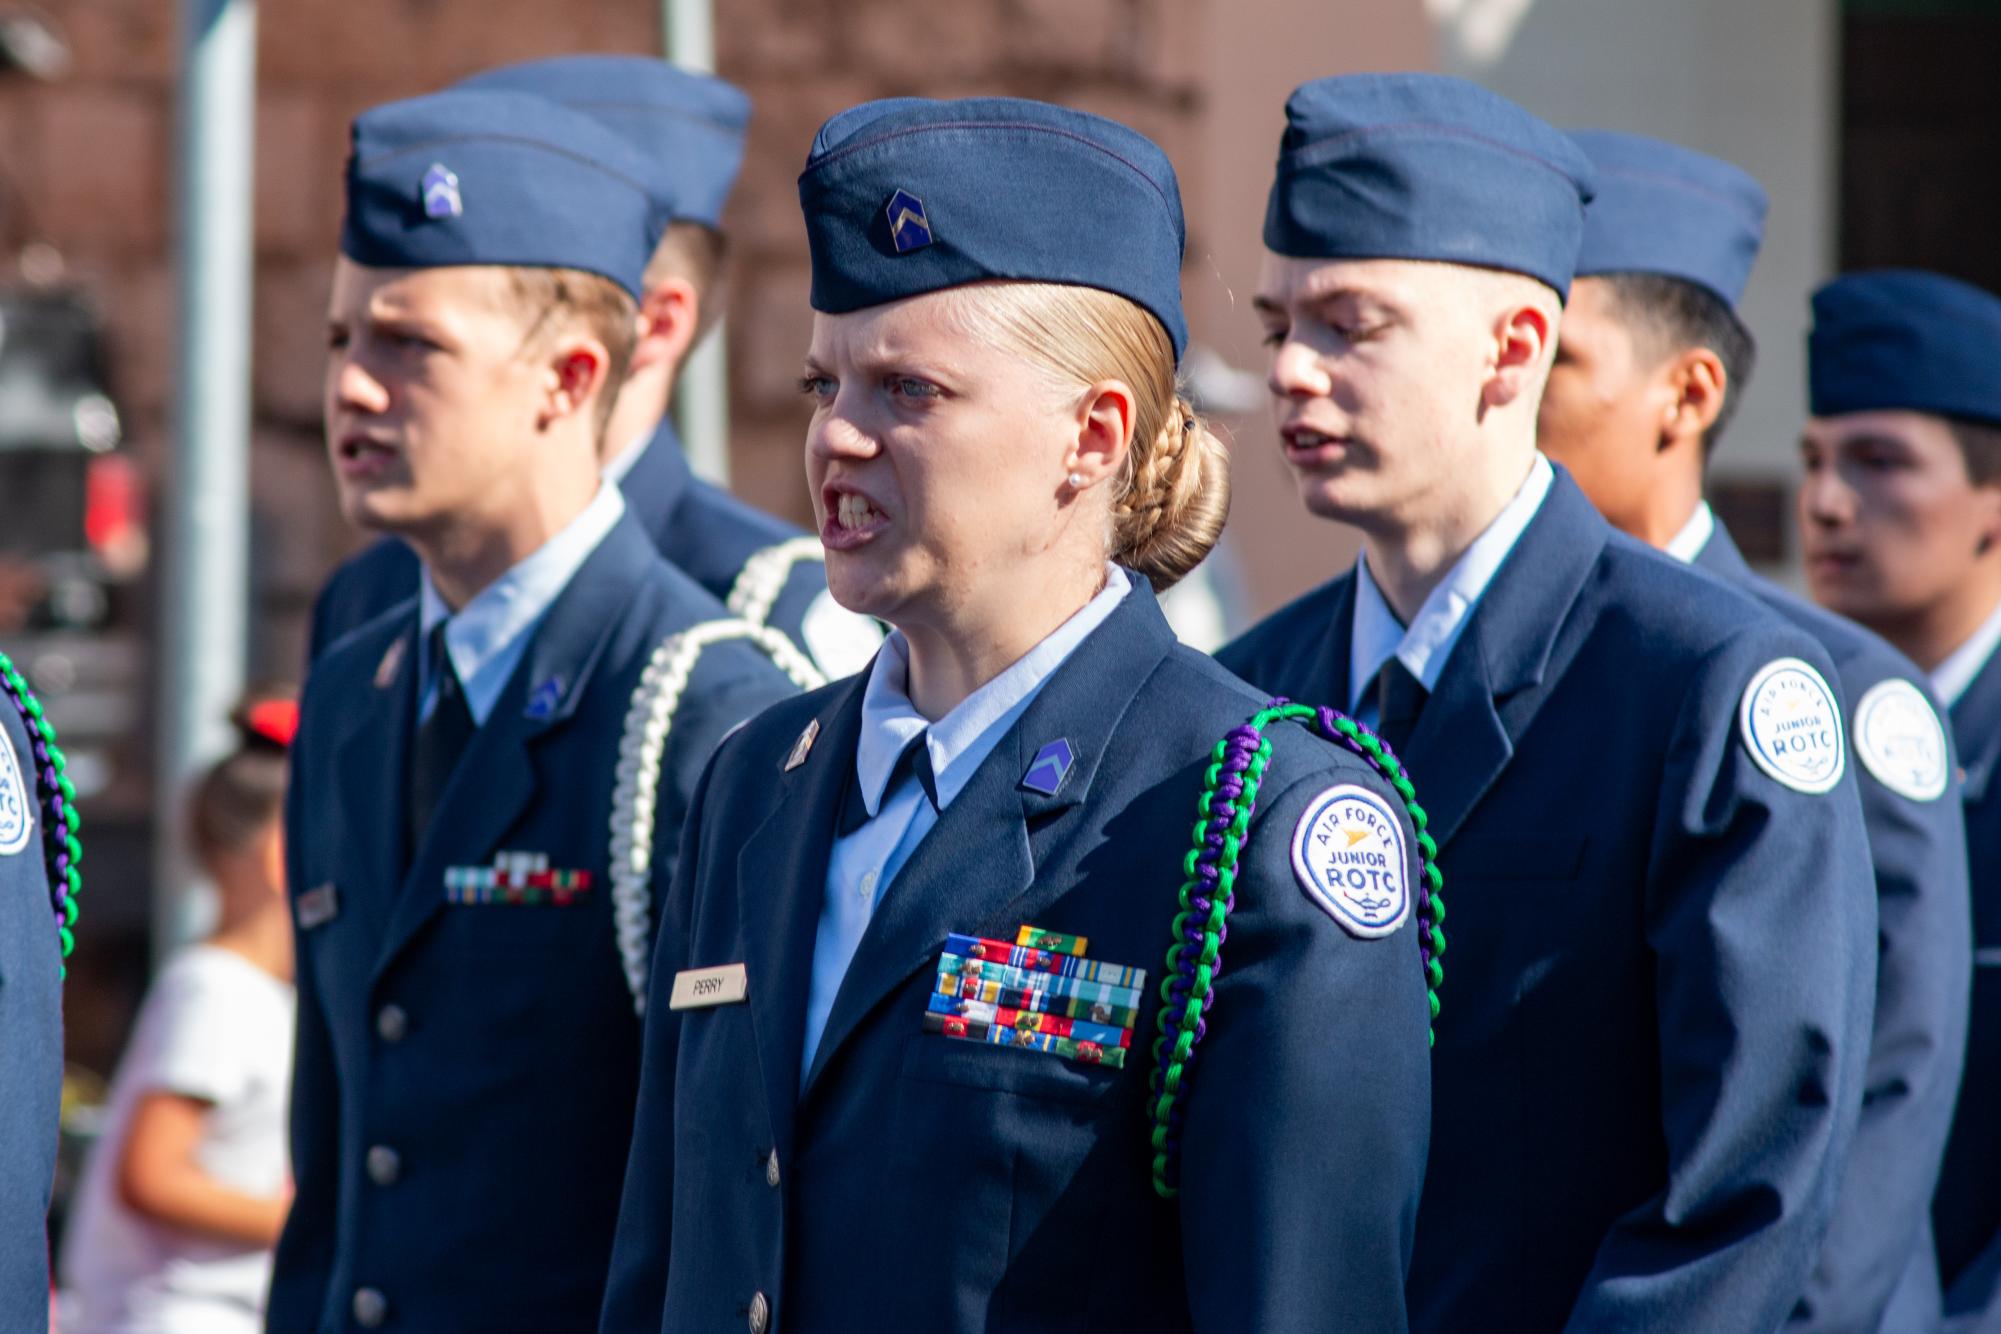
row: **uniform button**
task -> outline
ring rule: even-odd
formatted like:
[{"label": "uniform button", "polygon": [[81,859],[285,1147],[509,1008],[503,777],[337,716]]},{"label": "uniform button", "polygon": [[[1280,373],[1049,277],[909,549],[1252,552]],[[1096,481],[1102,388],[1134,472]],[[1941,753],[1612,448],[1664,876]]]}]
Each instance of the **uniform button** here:
[{"label": "uniform button", "polygon": [[760,1291],[755,1293],[751,1301],[748,1314],[748,1326],[751,1334],[764,1334],[768,1326],[770,1313],[769,1304],[765,1294]]},{"label": "uniform button", "polygon": [[366,1155],[366,1169],[368,1177],[374,1184],[385,1187],[394,1184],[400,1176],[400,1155],[394,1150],[386,1146],[378,1145],[370,1148]]},{"label": "uniform button", "polygon": [[765,1166],[765,1178],[767,1185],[776,1188],[780,1182],[780,1169],[778,1155],[775,1147],[767,1159]]},{"label": "uniform button", "polygon": [[400,1042],[408,1032],[408,1014],[402,1007],[392,1004],[382,1006],[376,1017],[376,1031],[383,1041],[391,1043]]},{"label": "uniform button", "polygon": [[351,1309],[356,1323],[365,1328],[373,1329],[381,1326],[387,1318],[388,1306],[386,1297],[377,1289],[365,1287],[356,1290],[352,1298]]}]

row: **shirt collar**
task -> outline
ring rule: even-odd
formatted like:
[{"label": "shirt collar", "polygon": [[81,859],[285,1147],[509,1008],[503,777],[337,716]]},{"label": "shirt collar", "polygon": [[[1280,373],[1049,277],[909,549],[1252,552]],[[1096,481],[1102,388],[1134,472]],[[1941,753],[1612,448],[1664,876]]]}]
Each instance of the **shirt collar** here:
[{"label": "shirt collar", "polygon": [[[428,636],[435,625],[448,619],[444,641],[475,721],[483,723],[497,701],[528,631],[539,621],[585,561],[623,516],[626,504],[617,486],[600,485],[591,503],[556,534],[453,613],[435,587],[428,568],[421,575],[419,652],[428,657]],[[433,679],[433,664],[425,660],[419,665],[427,691]]]},{"label": "shirt collar", "polygon": [[864,692],[861,733],[856,754],[857,777],[869,817],[877,815],[896,761],[913,738],[925,732],[941,810],[952,801],[1056,669],[1108,617],[1132,587],[1124,570],[1108,563],[1105,587],[1088,603],[1021,658],[970,695],[933,724],[916,711],[907,694],[908,642],[899,630],[891,633],[875,660]]},{"label": "shirt collar", "polygon": [[1400,622],[1368,570],[1366,549],[1358,559],[1353,625],[1350,640],[1350,711],[1359,708],[1384,663],[1395,655],[1427,691],[1433,690],[1471,612],[1548,495],[1555,473],[1546,458],[1538,451],[1525,480],[1512,499],[1473,542],[1429,594],[1408,627]]},{"label": "shirt collar", "polygon": [[1944,659],[1930,674],[1930,681],[1941,702],[1950,710],[1986,666],[2001,642],[2001,605],[1997,605],[1982,624],[1963,644]]},{"label": "shirt collar", "polygon": [[1692,563],[1700,554],[1714,534],[1716,527],[1713,511],[1706,501],[1699,501],[1694,513],[1663,549],[1666,554],[1685,564]]},{"label": "shirt collar", "polygon": [[623,447],[604,464],[601,471],[602,478],[615,487],[621,486],[653,439],[654,432],[650,430],[643,433]]}]

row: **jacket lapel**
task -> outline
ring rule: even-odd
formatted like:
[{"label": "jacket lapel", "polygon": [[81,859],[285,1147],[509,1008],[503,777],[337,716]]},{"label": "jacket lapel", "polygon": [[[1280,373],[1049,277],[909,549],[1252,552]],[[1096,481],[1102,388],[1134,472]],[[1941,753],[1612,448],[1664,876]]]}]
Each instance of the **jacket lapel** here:
[{"label": "jacket lapel", "polygon": [[[546,737],[561,730],[574,713],[612,635],[640,593],[646,568],[656,557],[643,532],[629,516],[618,523],[576,573],[532,632],[534,637],[490,715],[468,744],[415,851],[396,900],[377,970],[378,977],[444,905],[444,872],[453,865],[488,864],[542,786],[535,751]],[[560,786],[560,775],[551,775],[551,786]]]},{"label": "jacket lapel", "polygon": [[411,601],[379,655],[366,663],[373,676],[334,751],[336,799],[340,807],[340,828],[355,834],[346,840],[351,856],[361,863],[356,883],[339,885],[379,938],[390,917],[406,859],[403,812],[408,742],[415,708],[417,605]]},{"label": "jacket lapel", "polygon": [[1979,672],[1949,712],[1965,777],[1963,800],[1970,805],[1984,801],[2001,760],[2001,653],[1997,653]]},{"label": "jacket lapel", "polygon": [[1547,693],[1540,688],[1563,641],[1573,650],[1585,627],[1571,625],[1571,611],[1611,531],[1560,466],[1546,500],[1483,594],[1448,659],[1403,756],[1426,809],[1433,838],[1443,847],[1506,765]]},{"label": "jacket lapel", "polygon": [[[1173,646],[1173,636],[1144,577],[1132,575],[1133,587],[1110,617],[1060,667],[918,846],[882,897],[839,988],[801,1098],[810,1096],[842,1047],[866,1017],[916,971],[933,963],[951,931],[1006,930],[1033,920],[1041,908],[1075,887],[1058,879],[1036,884],[1036,855],[1055,841],[1059,815],[1085,801],[1107,746],[1146,681]],[[1021,783],[1042,747],[1061,738],[1071,746],[1072,764],[1053,795],[1022,788]]]},{"label": "jacket lapel", "polygon": [[[776,794],[770,815],[739,851],[737,866],[737,894],[753,1024],[774,1139],[781,1161],[790,1161],[799,1091],[805,1017],[817,924],[822,911],[835,824],[849,785],[855,781],[855,763],[866,672],[835,694],[816,719],[819,731],[802,764],[788,772],[783,768],[790,754],[772,761]],[[810,812],[802,829],[800,812]]]}]

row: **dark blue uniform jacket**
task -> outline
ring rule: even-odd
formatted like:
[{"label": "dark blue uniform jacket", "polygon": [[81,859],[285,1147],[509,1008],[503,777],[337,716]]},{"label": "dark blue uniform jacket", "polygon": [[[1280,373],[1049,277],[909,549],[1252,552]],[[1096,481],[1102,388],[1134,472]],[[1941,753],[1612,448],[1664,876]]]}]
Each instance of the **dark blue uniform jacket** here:
[{"label": "dark blue uniform jacket", "polygon": [[[1275,748],[1244,857],[1216,991],[1185,1105],[1181,1195],[1165,1202],[1150,1188],[1145,1086],[1158,1002],[1144,1004],[1124,1070],[927,1034],[920,1023],[949,931],[1012,938],[1022,923],[1087,936],[1089,957],[1147,968],[1147,993],[1157,991],[1205,768],[1218,741],[1264,699],[1174,639],[1142,578],[1125,600],[1053,676],[888,886],[843,980],[803,1092],[799,1073],[810,965],[837,811],[854,773],[864,680],[834,685],[768,711],[722,747],[697,797],[657,959],[640,1106],[604,1323],[614,1334],[736,1328],[763,1309],[772,1329],[802,1331],[1402,1330],[1403,1276],[1424,1163],[1428,1099],[1427,1004],[1413,923],[1375,941],[1350,937],[1297,886],[1289,860],[1292,833],[1309,799],[1334,783],[1389,791],[1361,761],[1287,724],[1272,730]],[[741,962],[747,967],[748,1003],[674,1013],[664,1000],[676,970]],[[1077,759],[1053,797],[1020,786],[1037,750],[1060,736]],[[814,720],[820,729],[804,764],[783,771],[796,740]]]},{"label": "dark blue uniform jacket", "polygon": [[1965,1075],[1933,1206],[1940,1267],[1947,1290],[1946,1307],[1970,1329],[2001,1330],[2001,774],[2001,654],[1988,662],[1950,711],[1964,772],[1963,798],[1973,891],[1974,977]]},{"label": "dark blue uniform jacket", "polygon": [[[603,1289],[639,1071],[640,1029],[617,947],[607,874],[610,799],[628,704],[650,653],[666,635],[722,614],[717,602],[661,560],[629,515],[610,532],[546,613],[513,678],[463,754],[418,848],[404,850],[402,802],[416,699],[416,603],[413,598],[338,643],[314,668],[306,690],[288,801],[288,872],[298,930],[299,1027],[291,1128],[297,1198],[280,1245],[269,1319],[273,1331],[347,1330],[375,1322],[394,1329],[535,1334],[591,1328]],[[794,689],[757,650],[725,642],[700,659],[669,733],[658,794],[657,884],[668,885],[682,816],[703,764],[726,729]],[[448,903],[447,868],[492,868],[501,852],[545,853],[552,870],[589,871],[592,885],[572,906]]]},{"label": "dark blue uniform jacket", "polygon": [[[1778,657],[1800,657],[1828,677],[1828,655],[1809,637],[1743,595],[1613,532],[1560,467],[1547,499],[1473,610],[1403,753],[1437,839],[1448,890],[1448,977],[1434,1060],[1434,1133],[1408,1292],[1413,1330],[1773,1330],[1802,1293],[1830,1219],[1860,1104],[1874,991],[1876,897],[1853,779],[1815,797],[1783,785],[1756,766],[1739,734],[1738,709],[1754,672]],[[1352,572],[1279,611],[1218,656],[1255,685],[1294,697],[1346,700],[1354,591]]]},{"label": "dark blue uniform jacket", "polygon": [[[1853,762],[1875,870],[1879,919],[1876,1011],[1862,1113],[1833,1223],[1792,1324],[1799,1328],[1929,1334],[1939,1320],[1940,1292],[1928,1212],[1959,1086],[1965,1044],[1971,965],[1971,912],[1966,872],[1965,832],[1956,777],[1939,798],[1918,801],[1880,782],[1864,762]],[[1775,587],[1752,572],[1726,530],[1719,527],[1694,560],[1696,565],[1744,589],[1815,638],[1827,650],[1850,729],[1850,761],[1859,761],[1855,706],[1870,689],[1889,679],[1910,682],[1938,710],[1921,671],[1877,635]],[[1956,767],[1948,736],[1946,765]]]},{"label": "dark blue uniform jacket", "polygon": [[[669,419],[665,419],[620,485],[630,511],[663,556],[719,601],[726,601],[747,561],[755,554],[802,535],[802,531],[693,476]],[[339,565],[314,603],[309,656],[314,661],[335,640],[411,596],[418,587],[419,564],[413,551],[399,539],[382,538]],[[817,557],[794,564],[766,620],[811,654],[802,632],[807,610],[826,589],[824,563]]]},{"label": "dark blue uniform jacket", "polygon": [[50,1299],[46,1221],[54,1179],[62,1066],[60,955],[43,843],[44,819],[32,749],[15,706],[0,695],[0,723],[16,757],[22,781],[20,795],[31,807],[33,824],[23,848],[0,856],[0,1329],[28,1331],[46,1328]]}]

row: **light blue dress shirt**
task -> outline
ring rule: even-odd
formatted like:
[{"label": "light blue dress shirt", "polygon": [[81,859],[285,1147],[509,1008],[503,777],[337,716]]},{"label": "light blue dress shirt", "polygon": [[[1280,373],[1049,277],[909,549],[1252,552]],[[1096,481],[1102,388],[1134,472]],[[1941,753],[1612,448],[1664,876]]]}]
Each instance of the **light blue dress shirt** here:
[{"label": "light blue dress shirt", "polygon": [[908,643],[900,631],[891,633],[877,657],[865,688],[861,728],[855,761],[860,794],[870,818],[855,832],[833,843],[814,947],[800,1076],[803,1087],[841,983],[881,896],[938,819],[919,783],[910,778],[885,791],[896,762],[914,737],[924,733],[941,810],[948,807],[1060,665],[1107,618],[1131,588],[1124,570],[1108,565],[1107,583],[1097,596],[1022,657],[934,723],[924,718],[907,697]]},{"label": "light blue dress shirt", "polygon": [[1554,475],[1550,462],[1538,452],[1519,491],[1433,588],[1407,628],[1398,619],[1369,572],[1366,548],[1357,561],[1356,596],[1350,648],[1350,713],[1367,726],[1377,725],[1376,676],[1384,664],[1394,655],[1428,692],[1434,690],[1448,657],[1485,590],[1547,497]]},{"label": "light blue dress shirt", "polygon": [[1699,501],[1694,513],[1663,549],[1668,555],[1685,564],[1692,563],[1700,554],[1714,534],[1716,527],[1713,511],[1706,501]]},{"label": "light blue dress shirt", "polygon": [[438,592],[427,568],[422,574],[420,592],[419,678],[423,685],[418,717],[427,719],[437,698],[437,675],[429,660],[429,636],[434,626],[448,618],[444,640],[475,724],[484,725],[532,638],[532,632],[578,570],[625,513],[625,501],[617,485],[601,484],[591,503],[554,536],[479,592],[454,614]]}]

